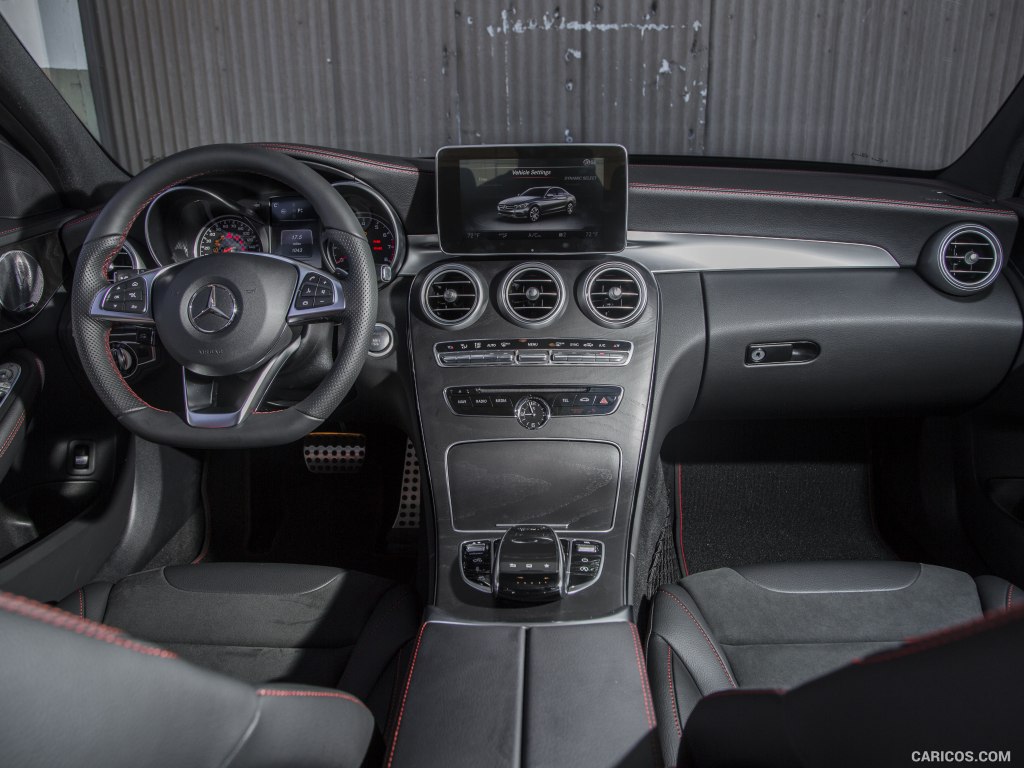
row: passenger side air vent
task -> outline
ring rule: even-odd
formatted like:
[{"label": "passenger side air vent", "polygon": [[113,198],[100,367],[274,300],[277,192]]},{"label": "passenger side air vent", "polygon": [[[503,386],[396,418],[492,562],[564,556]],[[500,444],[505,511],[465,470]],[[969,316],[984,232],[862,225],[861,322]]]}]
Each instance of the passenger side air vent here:
[{"label": "passenger side air vent", "polygon": [[423,285],[421,296],[421,307],[428,319],[436,325],[451,328],[463,328],[474,322],[483,310],[485,298],[484,286],[474,271],[462,265],[455,264],[438,267],[428,275]]},{"label": "passenger side air vent", "polygon": [[993,232],[984,226],[973,224],[956,224],[943,229],[930,239],[919,261],[919,271],[939,290],[956,295],[974,294],[991,286],[1000,273],[1003,263],[1003,256],[1000,241]]},{"label": "passenger side air vent", "polygon": [[536,328],[543,327],[551,323],[561,314],[565,304],[565,289],[562,279],[556,271],[546,265],[537,263],[527,263],[519,266],[510,271],[503,281],[499,290],[499,306],[507,319],[520,326]]},{"label": "passenger side air vent", "polygon": [[609,263],[594,268],[587,273],[579,284],[577,291],[577,298],[580,306],[587,315],[597,323],[612,328],[628,326],[637,320],[645,308],[647,296],[646,285],[640,273],[630,265],[623,263]]}]

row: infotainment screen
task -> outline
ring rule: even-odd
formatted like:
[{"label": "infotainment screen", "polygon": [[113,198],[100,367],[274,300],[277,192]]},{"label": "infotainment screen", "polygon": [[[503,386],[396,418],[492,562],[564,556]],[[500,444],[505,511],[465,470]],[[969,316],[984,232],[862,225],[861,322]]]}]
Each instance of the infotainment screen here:
[{"label": "infotainment screen", "polygon": [[627,210],[627,158],[625,149],[617,145],[562,145],[463,146],[442,148],[437,154],[437,198],[439,235],[442,251],[451,254],[545,254],[614,253],[625,249]]}]

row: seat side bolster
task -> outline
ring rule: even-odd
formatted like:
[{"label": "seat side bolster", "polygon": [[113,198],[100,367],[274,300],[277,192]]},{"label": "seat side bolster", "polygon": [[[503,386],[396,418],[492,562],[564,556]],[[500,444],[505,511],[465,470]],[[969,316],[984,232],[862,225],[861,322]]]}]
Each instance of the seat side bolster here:
[{"label": "seat side bolster", "polygon": [[984,613],[1005,610],[1013,606],[1014,597],[1020,599],[1020,591],[1008,581],[995,576],[983,575],[974,578]]},{"label": "seat side bolster", "polygon": [[661,637],[673,650],[678,658],[686,661],[684,666],[702,695],[738,687],[738,682],[723,650],[709,629],[708,624],[694,600],[684,587],[677,585],[662,585],[655,597],[650,632]]},{"label": "seat side bolster", "polygon": [[[226,765],[232,768],[263,768],[269,766],[300,765],[309,768],[360,768],[377,734],[372,713],[359,699],[345,692],[307,686],[267,685],[256,691],[258,699],[258,715],[243,742]],[[383,744],[378,742],[377,747],[380,752]]]},{"label": "seat side bolster", "polygon": [[75,591],[60,601],[56,606],[79,617],[99,622],[103,621],[105,616],[110,593],[113,585],[108,582],[93,582]]},{"label": "seat side bolster", "polygon": [[653,633],[648,639],[646,664],[650,680],[656,716],[659,725],[658,733],[664,764],[668,766],[674,765],[685,723],[702,696],[701,692],[683,662],[677,656],[665,638]]}]

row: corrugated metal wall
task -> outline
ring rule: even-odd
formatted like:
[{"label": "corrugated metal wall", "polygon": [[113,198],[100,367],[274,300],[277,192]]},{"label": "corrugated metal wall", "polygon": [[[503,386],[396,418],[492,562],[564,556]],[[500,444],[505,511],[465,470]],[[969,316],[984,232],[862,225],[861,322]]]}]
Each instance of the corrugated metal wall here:
[{"label": "corrugated metal wall", "polygon": [[954,160],[993,115],[1024,71],[1024,4],[1018,0],[973,0],[967,3],[930,0],[685,0],[678,2],[604,0],[500,3],[486,0],[80,0],[102,140],[123,164],[134,171],[174,151],[210,142],[282,140],[409,156],[428,156],[448,143],[616,141],[635,153],[766,157],[903,167],[940,167]]}]

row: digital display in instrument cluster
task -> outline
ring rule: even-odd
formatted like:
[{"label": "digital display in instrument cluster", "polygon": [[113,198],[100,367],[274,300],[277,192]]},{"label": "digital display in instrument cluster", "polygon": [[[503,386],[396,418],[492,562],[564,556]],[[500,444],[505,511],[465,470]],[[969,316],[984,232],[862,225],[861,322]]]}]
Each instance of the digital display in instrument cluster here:
[{"label": "digital display in instrument cluster", "polygon": [[270,200],[270,213],[272,244],[272,253],[294,259],[309,262],[317,262],[321,261],[320,230],[320,220],[309,202],[302,197],[277,197]]},{"label": "digital display in instrument cluster", "polygon": [[[311,263],[321,261],[321,222],[309,202],[300,196],[273,197],[269,202],[272,248],[274,254]],[[391,269],[395,267],[400,245],[395,225],[387,220],[385,212],[376,210],[380,205],[373,205],[368,198],[371,193],[360,188],[355,184],[335,185],[352,210],[364,232],[380,276],[382,267],[386,267],[389,281]],[[339,250],[330,246],[327,256],[328,266],[341,275],[347,271],[346,256]]]}]

